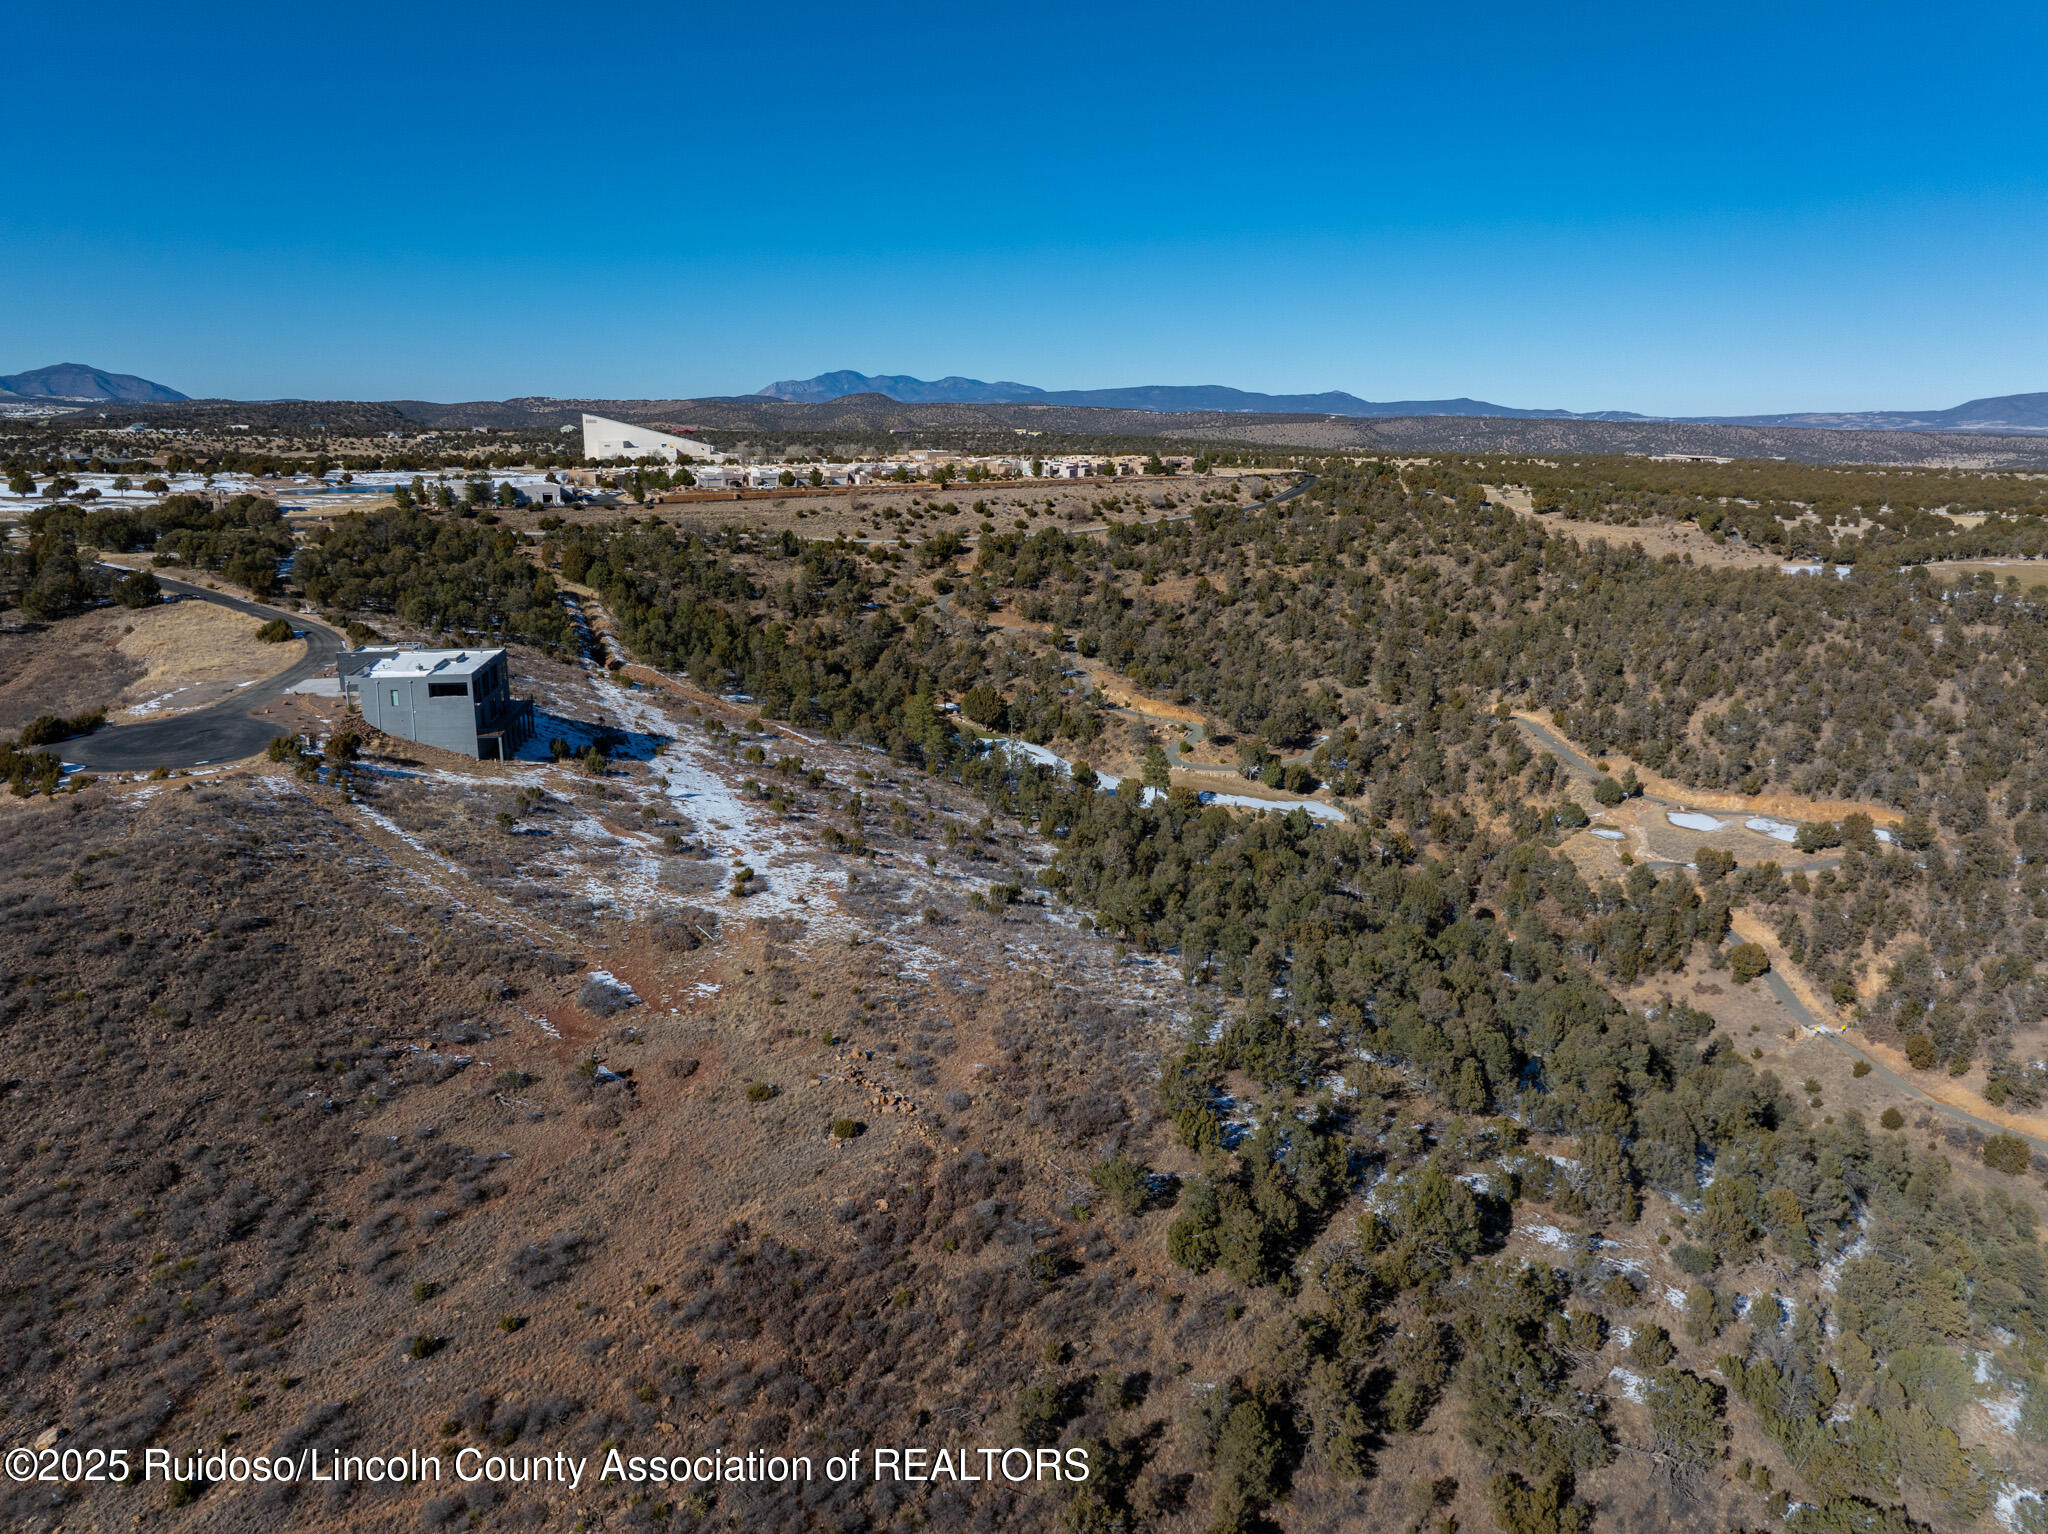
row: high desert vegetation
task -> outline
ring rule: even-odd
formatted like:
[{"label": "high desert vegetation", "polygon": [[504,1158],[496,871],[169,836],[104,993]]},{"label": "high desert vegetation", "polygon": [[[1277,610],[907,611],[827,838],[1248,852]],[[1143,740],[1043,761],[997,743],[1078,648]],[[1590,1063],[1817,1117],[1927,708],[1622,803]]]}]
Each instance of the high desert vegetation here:
[{"label": "high desert vegetation", "polygon": [[[632,1155],[646,1124],[721,1072],[694,1125],[782,1123],[828,1048],[884,1056],[932,1106],[914,1137],[838,1106],[808,1128],[820,1156],[867,1156],[821,1227],[782,1193],[634,1259],[586,1317],[590,1385],[488,1386],[468,1343],[410,1356],[464,1376],[448,1441],[652,1444],[679,1423],[760,1448],[930,1427],[1089,1450],[1098,1472],[1080,1486],[805,1501],[786,1489],[604,1503],[617,1526],[1257,1528],[1791,1528],[1801,1534],[2039,1524],[2048,1442],[2048,1292],[2029,1139],[1997,1133],[1960,1165],[1898,1110],[1825,1109],[1819,1082],[1782,1079],[1722,1016],[1710,977],[1753,991],[1781,968],[1927,1084],[1969,1080],[1984,1113],[2040,1106],[2048,956],[2048,635],[2037,598],[1931,562],[2040,552],[2040,483],[2018,476],[1571,460],[1308,463],[1292,499],[1102,500],[1103,532],[1055,523],[872,543],[680,528],[651,509],[523,531],[417,508],[346,517],[298,552],[292,580],[335,619],[577,654],[571,594],[615,661],[661,673],[697,702],[680,729],[733,773],[745,802],[810,836],[861,929],[828,960],[674,897],[743,911],[760,885],[750,864],[665,876],[651,943],[745,995],[682,1063],[623,1077],[587,1045],[547,1077],[513,1067],[489,1094],[437,1073],[485,997],[535,1005],[557,978],[549,947],[427,943],[436,1047],[401,1056],[389,1022],[330,1019],[337,995],[374,1021],[399,1006],[378,965],[322,976],[295,956],[242,1044],[310,1058],[322,1090],[236,1082],[237,1143],[285,1158],[259,1109],[327,1138],[329,1073],[363,1096],[463,1089],[465,1140],[358,1144],[350,1175],[393,1190],[347,1257],[388,1296],[450,1282],[438,1224],[401,1242],[409,1167],[444,1195],[501,1282],[493,1315],[586,1293],[640,1234],[561,1220],[498,1227],[482,1125],[534,1155],[524,1121],[583,1125],[590,1167]],[[114,1065],[59,1065],[52,997],[119,1062],[133,1039],[182,1038],[199,990],[253,1013],[252,945],[311,946],[305,914],[269,940],[240,925],[354,806],[372,810],[485,891],[581,944],[633,943],[639,917],[540,895],[536,865],[571,814],[666,841],[671,865],[707,863],[712,829],[628,804],[658,766],[592,754],[586,779],[470,821],[423,778],[339,777],[295,750],[299,793],[263,816],[196,795],[246,884],[179,965],[157,881],[66,910],[59,896],[140,862],[138,838],[174,807],[32,805],[10,925],[8,1038],[41,1083]],[[55,1242],[110,1269],[194,1246],[179,1178],[219,1205],[229,1172],[102,1134],[92,1151],[21,1148],[52,1233],[11,1238],[19,1379],[55,1365],[67,1303],[149,1316],[106,1385],[290,1375],[308,1301],[293,1274],[343,1260],[319,1175],[277,1160],[232,1270],[194,1266],[190,1309],[60,1283]],[[1782,857],[1596,861],[1572,837],[1647,786],[1817,807]],[[1025,976],[1054,946],[1148,974],[1150,1004]],[[1644,552],[1630,530],[1682,524],[1769,559],[1722,563]],[[983,977],[948,989],[886,953],[913,929]],[[633,1017],[628,993],[590,981],[575,995],[593,1030]],[[972,900],[912,894],[917,867],[972,870]],[[347,918],[359,952],[377,918],[417,929],[432,913],[382,902]],[[1175,748],[1228,754],[1200,784],[1154,735],[1165,718]],[[1844,563],[1843,579],[1786,576],[1777,557]],[[360,873],[336,865],[319,909],[345,908]],[[1267,814],[1203,797],[1235,784],[1266,791]],[[430,1516],[510,1521],[517,1509],[478,1500]],[[1599,763],[1574,777],[1532,720]],[[746,1075],[707,1062],[754,1028]],[[811,1001],[810,1032],[759,1021]],[[312,1218],[292,1247],[271,1205]]]}]

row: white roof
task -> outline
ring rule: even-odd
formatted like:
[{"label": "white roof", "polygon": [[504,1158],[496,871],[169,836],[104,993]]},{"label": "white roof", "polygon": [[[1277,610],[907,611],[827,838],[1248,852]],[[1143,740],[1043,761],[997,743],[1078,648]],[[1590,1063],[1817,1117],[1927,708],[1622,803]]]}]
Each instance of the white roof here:
[{"label": "white roof", "polygon": [[373,677],[415,677],[428,675],[448,677],[473,675],[505,652],[501,649],[471,650],[423,650],[402,651],[381,659],[361,674]]}]

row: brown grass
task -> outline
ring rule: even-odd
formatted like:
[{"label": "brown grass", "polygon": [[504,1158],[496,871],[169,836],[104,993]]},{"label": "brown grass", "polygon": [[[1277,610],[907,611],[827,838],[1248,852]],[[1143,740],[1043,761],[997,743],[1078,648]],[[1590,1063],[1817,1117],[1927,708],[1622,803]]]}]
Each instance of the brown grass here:
[{"label": "brown grass", "polygon": [[128,685],[117,702],[125,709],[176,693],[151,712],[156,715],[216,701],[235,685],[277,674],[304,658],[307,646],[299,640],[276,644],[256,640],[257,620],[204,601],[188,601],[139,612],[132,618],[132,630],[113,641],[121,655],[145,668],[142,676]]}]

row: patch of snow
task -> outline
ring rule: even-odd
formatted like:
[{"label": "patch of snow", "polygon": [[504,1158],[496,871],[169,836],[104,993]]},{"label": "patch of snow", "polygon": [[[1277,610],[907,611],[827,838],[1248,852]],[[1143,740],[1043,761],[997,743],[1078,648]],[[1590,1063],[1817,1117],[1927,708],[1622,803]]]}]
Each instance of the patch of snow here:
[{"label": "patch of snow", "polygon": [[1607,828],[1594,828],[1589,832],[1593,836],[1604,840],[1617,841],[1622,841],[1626,839],[1625,833],[1621,831]]},{"label": "patch of snow", "polygon": [[1689,811],[1668,811],[1667,820],[1673,825],[1694,831],[1709,832],[1723,829],[1725,823],[1703,813]]},{"label": "patch of snow", "polygon": [[1283,813],[1296,809],[1302,810],[1312,818],[1335,823],[1345,823],[1347,818],[1342,811],[1333,806],[1315,800],[1275,801],[1246,795],[1226,794],[1203,791],[1199,797],[1202,803]]},{"label": "patch of snow", "polygon": [[1751,817],[1744,822],[1747,828],[1783,842],[1790,843],[1796,841],[1798,830],[1796,826],[1779,821],[1762,817]]},{"label": "patch of snow", "polygon": [[607,970],[593,969],[588,972],[589,978],[612,988],[633,1004],[640,1004],[642,999],[638,997],[630,985]]},{"label": "patch of snow", "polygon": [[1622,1397],[1633,1402],[1641,1402],[1645,1399],[1646,1381],[1643,1377],[1627,1369],[1617,1366],[1610,1371],[1610,1378],[1617,1382]]},{"label": "patch of snow", "polygon": [[2044,1511],[2035,1511],[2022,1515],[2021,1504],[2030,1501],[2040,1504],[2047,1500],[2040,1491],[2022,1487],[2007,1487],[1997,1494],[1993,1507],[1994,1517],[2001,1526],[2016,1533],[2026,1527],[2039,1527],[2045,1516]]},{"label": "patch of snow", "polygon": [[1984,1400],[1983,1407],[1986,1415],[1995,1426],[2009,1436],[2017,1434],[2023,1409],[2023,1400],[2018,1392],[2008,1392],[2002,1395]]},{"label": "patch of snow", "polygon": [[1891,845],[1895,840],[1894,834],[1888,829],[1880,827],[1874,829],[1874,835],[1878,841]]}]

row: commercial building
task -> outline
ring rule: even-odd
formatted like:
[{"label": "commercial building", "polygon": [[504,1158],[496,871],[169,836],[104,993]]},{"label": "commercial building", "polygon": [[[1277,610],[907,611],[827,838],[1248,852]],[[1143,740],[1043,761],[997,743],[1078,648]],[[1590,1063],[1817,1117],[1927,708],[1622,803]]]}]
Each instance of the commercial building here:
[{"label": "commercial building", "polygon": [[685,460],[722,461],[725,457],[706,444],[693,439],[661,432],[650,427],[617,421],[585,413],[582,417],[585,458],[591,460],[628,460],[656,458],[669,462]]},{"label": "commercial building", "polygon": [[503,649],[436,650],[378,647],[344,652],[336,658],[342,694],[357,705],[365,722],[384,734],[485,760],[510,760],[534,731],[532,704],[510,696],[508,657]]}]

